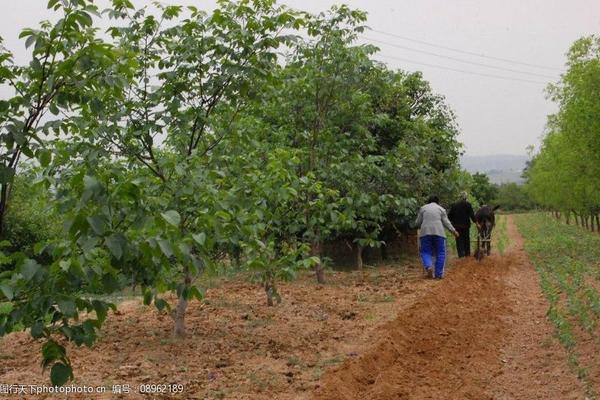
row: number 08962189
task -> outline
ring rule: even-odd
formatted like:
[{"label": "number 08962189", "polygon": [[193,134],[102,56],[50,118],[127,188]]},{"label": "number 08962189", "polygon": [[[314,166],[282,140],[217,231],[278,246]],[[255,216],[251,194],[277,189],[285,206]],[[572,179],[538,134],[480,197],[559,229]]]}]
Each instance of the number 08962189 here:
[{"label": "number 08962189", "polygon": [[184,389],[184,384],[140,384],[139,387],[139,393],[146,393],[150,394],[155,393],[183,393]]}]

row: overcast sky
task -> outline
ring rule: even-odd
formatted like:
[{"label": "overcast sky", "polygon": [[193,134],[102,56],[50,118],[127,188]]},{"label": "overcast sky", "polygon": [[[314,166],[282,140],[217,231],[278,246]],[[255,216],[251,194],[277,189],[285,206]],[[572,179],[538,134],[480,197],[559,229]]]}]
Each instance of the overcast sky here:
[{"label": "overcast sky", "polygon": [[[364,33],[364,41],[375,40],[381,51],[376,58],[386,62],[391,67],[410,71],[421,70],[436,92],[443,94],[456,113],[461,131],[459,139],[463,144],[467,155],[506,154],[524,154],[528,145],[538,145],[543,131],[547,115],[555,110],[555,106],[545,98],[544,90],[546,82],[555,81],[564,67],[565,54],[572,42],[581,36],[600,33],[600,0],[348,0],[343,2],[368,12],[368,26],[375,31]],[[47,0],[4,0],[0,17],[0,34],[5,40],[5,46],[14,52],[18,61],[26,58],[24,43],[16,38],[23,27],[37,27],[37,22],[52,16],[46,9]],[[283,4],[313,12],[321,11],[341,1],[329,0],[279,0]],[[210,11],[216,2],[212,0],[168,0],[170,4],[192,4]],[[511,60],[515,63],[475,56],[464,52]],[[546,68],[531,67],[523,64],[535,64]],[[478,65],[460,62],[456,59],[467,61]],[[452,51],[444,48],[452,48],[463,52]],[[479,64],[494,66],[489,68]],[[145,1],[137,0],[138,5]]]}]

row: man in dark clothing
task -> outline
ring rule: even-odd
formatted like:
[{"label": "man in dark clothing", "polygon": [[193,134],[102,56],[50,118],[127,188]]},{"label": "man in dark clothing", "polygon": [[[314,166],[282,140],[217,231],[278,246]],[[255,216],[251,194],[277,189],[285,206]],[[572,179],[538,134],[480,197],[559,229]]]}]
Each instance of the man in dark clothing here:
[{"label": "man in dark clothing", "polygon": [[470,256],[470,228],[471,222],[475,222],[474,214],[472,206],[467,200],[467,192],[461,192],[461,200],[454,204],[452,206],[448,214],[449,219],[454,227],[458,231],[459,235],[456,239],[456,245],[458,257],[463,257]]}]

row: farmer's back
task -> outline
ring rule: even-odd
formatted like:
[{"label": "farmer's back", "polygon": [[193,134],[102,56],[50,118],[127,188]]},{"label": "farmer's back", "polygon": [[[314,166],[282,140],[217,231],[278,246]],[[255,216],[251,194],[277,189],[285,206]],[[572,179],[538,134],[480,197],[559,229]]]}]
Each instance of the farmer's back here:
[{"label": "farmer's back", "polygon": [[431,202],[421,207],[417,220],[417,225],[420,226],[419,236],[433,235],[437,236],[446,237],[445,231],[445,227],[450,230],[455,231],[447,217],[446,210],[435,202]]},{"label": "farmer's back", "polygon": [[463,199],[454,204],[451,208],[448,215],[450,220],[455,227],[464,228],[470,227],[471,221],[474,220],[474,213],[473,209],[471,205],[468,201]]}]

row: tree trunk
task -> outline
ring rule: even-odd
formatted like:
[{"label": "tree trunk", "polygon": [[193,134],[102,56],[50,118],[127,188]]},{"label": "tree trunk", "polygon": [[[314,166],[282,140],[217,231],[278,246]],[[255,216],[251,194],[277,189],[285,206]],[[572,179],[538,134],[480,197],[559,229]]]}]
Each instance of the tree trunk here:
[{"label": "tree trunk", "polygon": [[[183,337],[186,335],[185,320],[185,315],[188,304],[188,300],[184,297],[184,292],[182,291],[179,296],[178,302],[176,306],[175,313],[175,321],[174,332],[175,336],[179,337]],[[189,288],[191,283],[191,277],[187,268],[186,268],[184,272],[184,288],[186,293]]]},{"label": "tree trunk", "polygon": [[[322,264],[320,260],[315,267],[315,275],[318,283],[322,284],[325,283],[324,269]],[[319,257],[320,259],[321,251],[321,245],[320,241],[316,240],[312,240],[314,241],[311,244],[311,256]]]},{"label": "tree trunk", "polygon": [[566,224],[570,225],[570,211],[567,211],[565,215],[566,215]]},{"label": "tree trunk", "polygon": [[268,306],[272,306],[274,305],[273,300],[273,295],[274,289],[272,283],[266,281],[264,286],[267,297],[267,304]]},{"label": "tree trunk", "polygon": [[131,280],[132,295],[135,296],[135,292],[137,287],[137,281],[135,275],[135,273],[132,273]]},{"label": "tree trunk", "polygon": [[0,239],[4,239],[4,223],[6,212],[8,200],[8,195],[9,189],[8,184],[2,184],[0,191]]},{"label": "tree trunk", "polygon": [[600,232],[600,215],[598,214],[595,215],[596,222],[597,232]]},{"label": "tree trunk", "polygon": [[185,315],[188,303],[188,302],[185,298],[181,296],[178,301],[176,308],[175,319],[175,327],[174,332],[175,336],[180,337],[184,337],[186,333],[185,322]]},{"label": "tree trunk", "polygon": [[359,271],[363,271],[363,246],[358,243],[356,243],[355,250],[356,262],[356,266]]},{"label": "tree trunk", "polygon": [[238,245],[233,245],[232,252],[234,266],[236,270],[239,270],[241,266],[241,247]]},{"label": "tree trunk", "polygon": [[382,261],[386,261],[388,260],[387,243],[387,242],[380,246],[380,252]]}]

